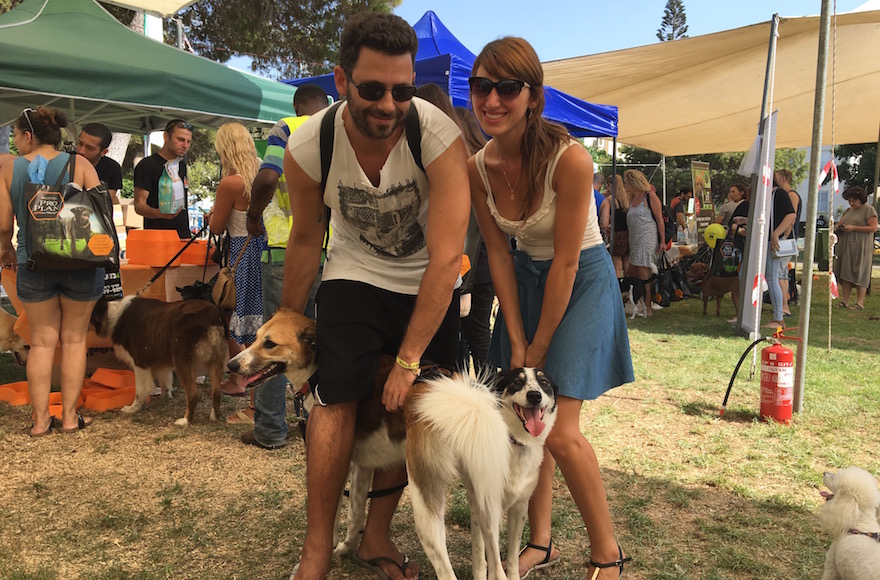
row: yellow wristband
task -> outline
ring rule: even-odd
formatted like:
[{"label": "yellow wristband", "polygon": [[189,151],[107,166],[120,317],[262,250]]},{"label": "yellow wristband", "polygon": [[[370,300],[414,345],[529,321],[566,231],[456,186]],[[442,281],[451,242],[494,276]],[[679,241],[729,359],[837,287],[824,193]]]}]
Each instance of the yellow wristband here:
[{"label": "yellow wristband", "polygon": [[405,361],[398,355],[396,358],[396,364],[401,367],[407,370],[411,371],[418,376],[420,369],[420,361],[416,361],[411,363]]}]

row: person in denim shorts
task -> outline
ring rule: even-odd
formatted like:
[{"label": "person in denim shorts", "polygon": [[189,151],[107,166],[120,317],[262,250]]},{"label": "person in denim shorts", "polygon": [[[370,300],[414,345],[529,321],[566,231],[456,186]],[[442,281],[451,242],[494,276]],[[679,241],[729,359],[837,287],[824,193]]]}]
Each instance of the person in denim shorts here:
[{"label": "person in denim shorts", "polygon": [[[67,117],[61,112],[50,108],[24,109],[13,124],[14,142],[21,157],[0,169],[0,266],[17,270],[17,294],[24,306],[31,331],[31,346],[27,363],[27,377],[34,418],[29,434],[33,436],[45,435],[52,431],[71,432],[87,427],[92,421],[78,414],[76,407],[85,374],[87,349],[86,338],[92,309],[103,292],[104,268],[69,271],[46,270],[34,271],[25,268],[27,260],[26,227],[18,230],[17,248],[12,244],[13,217],[21,224],[26,222],[25,186],[28,182],[54,184],[67,166],[69,154],[58,151],[61,140],[61,128],[67,126]],[[49,414],[49,398],[55,349],[61,341],[60,378],[63,411],[60,424],[56,424]],[[101,183],[93,166],[84,157],[78,156],[74,175],[67,178],[87,190]]]}]

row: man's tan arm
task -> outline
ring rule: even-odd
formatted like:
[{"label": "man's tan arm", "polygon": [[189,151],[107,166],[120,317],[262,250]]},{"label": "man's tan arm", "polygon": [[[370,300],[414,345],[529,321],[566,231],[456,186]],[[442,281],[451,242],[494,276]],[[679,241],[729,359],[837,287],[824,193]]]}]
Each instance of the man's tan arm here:
[{"label": "man's tan arm", "polygon": [[292,214],[298,217],[293,222],[285,254],[283,287],[281,305],[299,312],[304,310],[319,267],[325,229],[325,208],[320,183],[313,181],[301,168],[286,149],[284,156],[284,174],[287,182]]},{"label": "man's tan arm", "polygon": [[[411,319],[398,354],[406,362],[414,362],[419,360],[438,329],[450,305],[454,286],[461,269],[462,255],[470,211],[470,195],[464,143],[458,139],[446,151],[425,169],[430,184],[429,207],[426,237],[429,262],[422,279]],[[396,365],[386,384],[383,396],[383,402],[388,410],[393,411],[402,407],[414,379],[414,375]]]}]

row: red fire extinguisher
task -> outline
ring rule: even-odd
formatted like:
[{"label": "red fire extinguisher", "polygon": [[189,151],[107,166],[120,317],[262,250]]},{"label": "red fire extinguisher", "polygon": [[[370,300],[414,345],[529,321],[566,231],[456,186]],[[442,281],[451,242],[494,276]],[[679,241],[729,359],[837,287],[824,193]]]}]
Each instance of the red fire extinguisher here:
[{"label": "red fire extinguisher", "polygon": [[791,423],[793,404],[794,369],[794,352],[780,344],[772,344],[761,351],[760,410],[761,419],[765,421],[769,419],[786,424]]}]

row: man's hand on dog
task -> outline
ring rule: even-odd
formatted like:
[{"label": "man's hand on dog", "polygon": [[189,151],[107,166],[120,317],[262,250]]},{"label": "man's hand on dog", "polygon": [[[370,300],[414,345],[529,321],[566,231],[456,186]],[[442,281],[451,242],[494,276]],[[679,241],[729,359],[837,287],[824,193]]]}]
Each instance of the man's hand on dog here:
[{"label": "man's hand on dog", "polygon": [[388,412],[396,412],[402,409],[410,392],[416,376],[414,373],[394,364],[385,385],[382,398],[382,402]]}]

